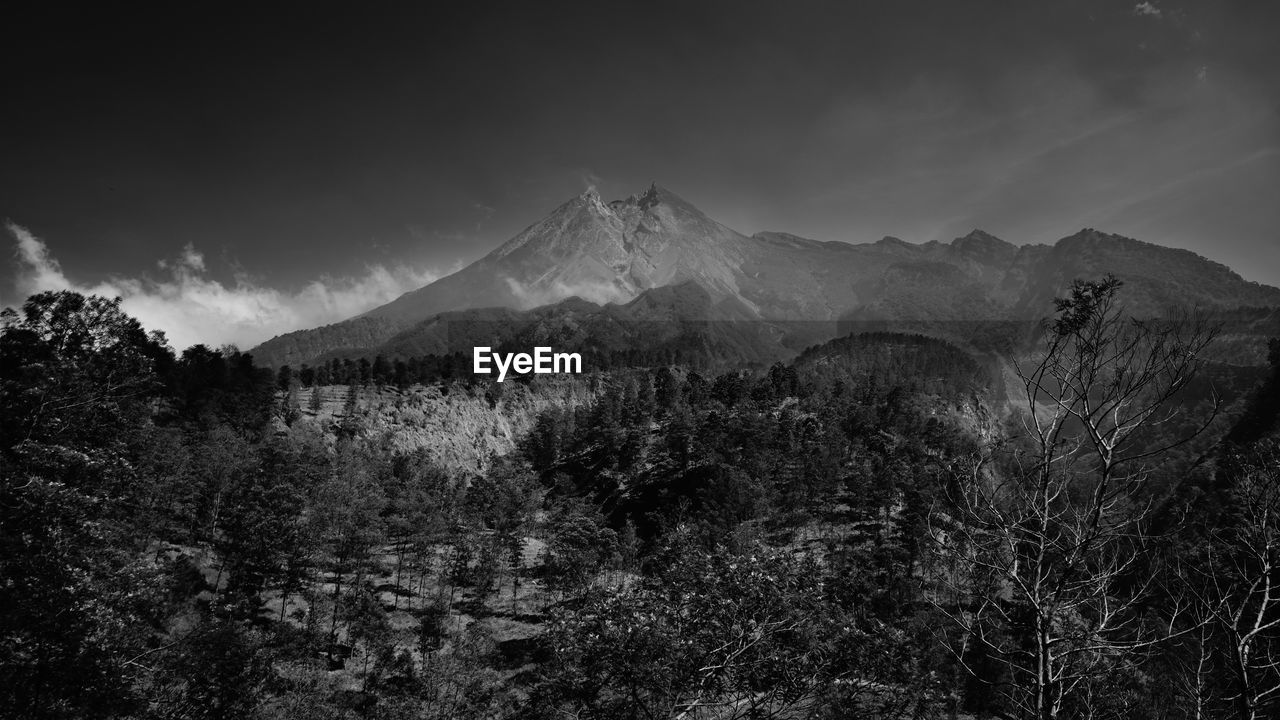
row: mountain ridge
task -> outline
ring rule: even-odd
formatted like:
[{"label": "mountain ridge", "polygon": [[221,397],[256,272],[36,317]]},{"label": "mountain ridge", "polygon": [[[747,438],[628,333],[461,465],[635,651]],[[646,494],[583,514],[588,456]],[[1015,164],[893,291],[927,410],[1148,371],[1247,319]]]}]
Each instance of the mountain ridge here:
[{"label": "mountain ridge", "polygon": [[1034,319],[1049,313],[1052,298],[1062,294],[1074,278],[1114,274],[1127,284],[1125,299],[1134,313],[1154,315],[1177,303],[1217,308],[1280,307],[1280,289],[1245,280],[1229,268],[1195,253],[1086,228],[1051,244],[1016,245],[978,228],[949,242],[909,243],[890,236],[871,243],[824,242],[780,231],[763,231],[747,236],[721,224],[672,191],[654,183],[642,193],[606,203],[594,189],[575,196],[465,268],[346,321],[278,336],[252,350],[257,360],[268,365],[298,364],[336,353],[370,352],[442,313],[495,307],[525,312],[577,297],[598,306],[625,305],[656,289],[693,282],[705,290],[713,307],[723,308],[725,319],[832,323],[867,320],[903,323]]}]

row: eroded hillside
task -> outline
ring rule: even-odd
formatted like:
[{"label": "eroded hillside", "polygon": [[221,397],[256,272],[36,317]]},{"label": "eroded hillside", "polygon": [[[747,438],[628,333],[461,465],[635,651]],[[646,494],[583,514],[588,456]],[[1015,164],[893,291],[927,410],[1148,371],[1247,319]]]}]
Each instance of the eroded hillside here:
[{"label": "eroded hillside", "polygon": [[296,389],[288,395],[296,411],[289,425],[280,420],[278,431],[291,434],[320,432],[331,442],[340,435],[354,435],[396,454],[423,451],[437,466],[465,477],[484,473],[495,459],[511,453],[542,412],[550,408],[573,408],[591,400],[593,380],[566,376],[525,382],[467,386],[461,384],[406,387],[330,385]]}]

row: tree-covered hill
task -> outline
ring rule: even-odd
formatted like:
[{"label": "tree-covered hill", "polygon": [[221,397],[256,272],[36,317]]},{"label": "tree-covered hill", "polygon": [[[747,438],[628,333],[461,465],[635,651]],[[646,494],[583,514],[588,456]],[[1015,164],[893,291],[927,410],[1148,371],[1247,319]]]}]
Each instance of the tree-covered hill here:
[{"label": "tree-covered hill", "polygon": [[[0,361],[0,707],[15,718],[652,718],[1265,717],[1274,711],[1280,608],[1269,591],[1280,486],[1275,470],[1275,351],[1264,369],[1219,362],[1215,325],[1126,315],[1118,281],[1077,282],[1018,354],[1000,358],[939,336],[875,330],[811,345],[789,361],[740,363],[734,335],[702,334],[687,356],[618,319],[641,309],[585,303],[550,316],[502,311],[513,343],[589,325],[600,365],[578,377],[522,377],[502,383],[472,375],[462,354],[336,357],[315,365],[267,369],[234,348],[173,351],[109,301],[66,293],[40,294],[4,317]],[[643,296],[643,313],[666,319],[710,297],[695,284]],[[1247,311],[1237,322],[1262,328],[1267,312]]]}]

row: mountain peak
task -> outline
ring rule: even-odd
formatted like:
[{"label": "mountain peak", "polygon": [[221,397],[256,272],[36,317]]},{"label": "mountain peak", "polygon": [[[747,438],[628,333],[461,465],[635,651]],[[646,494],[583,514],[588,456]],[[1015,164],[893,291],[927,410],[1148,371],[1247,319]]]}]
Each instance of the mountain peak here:
[{"label": "mountain peak", "polygon": [[1059,240],[1055,245],[1072,247],[1087,246],[1097,246],[1103,244],[1137,244],[1149,246],[1154,245],[1118,234],[1109,233],[1092,228],[1083,228],[1077,232]]},{"label": "mountain peak", "polygon": [[993,235],[979,228],[976,228],[967,234],[959,239],[968,241],[997,242],[1003,243],[1004,241]]},{"label": "mountain peak", "polygon": [[883,248],[898,248],[912,250],[918,250],[919,246],[901,239],[895,236],[886,235],[874,243],[874,245]]},{"label": "mountain peak", "polygon": [[599,214],[609,215],[611,212],[608,207],[603,201],[598,191],[593,186],[569,202],[568,205],[584,207]]},{"label": "mountain peak", "polygon": [[639,207],[643,210],[647,210],[660,202],[659,197],[659,189],[656,183],[651,183],[649,188],[639,199]]},{"label": "mountain peak", "polygon": [[969,233],[952,241],[952,248],[964,252],[981,252],[988,253],[1015,250],[1015,246],[981,229],[974,229]]},{"label": "mountain peak", "polygon": [[694,205],[673,191],[663,186],[653,183],[645,194],[654,204],[662,204],[681,208],[702,215],[701,211],[697,209]]},{"label": "mountain peak", "polygon": [[642,193],[630,195],[624,199],[614,200],[608,203],[611,208],[618,209],[625,207],[636,207],[643,211],[647,211],[658,205],[663,203],[671,205],[677,204],[689,206],[687,202],[671,191],[659,185],[655,182],[651,182],[650,186]]}]

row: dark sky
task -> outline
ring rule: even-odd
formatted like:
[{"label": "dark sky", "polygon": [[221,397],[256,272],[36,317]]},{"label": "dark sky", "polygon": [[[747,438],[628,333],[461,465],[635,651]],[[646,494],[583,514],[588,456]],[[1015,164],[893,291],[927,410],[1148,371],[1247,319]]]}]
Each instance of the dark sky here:
[{"label": "dark sky", "polygon": [[452,11],[424,3],[171,3],[146,11],[99,3],[94,10],[55,9],[6,19],[0,49],[0,212],[20,253],[0,284],[0,301],[12,302],[44,277],[91,289],[98,283],[141,293],[250,290],[290,302],[318,284],[359,294],[383,272],[394,291],[476,258],[592,184],[608,199],[639,192],[654,179],[739,231],[782,230],[814,238],[865,242],[890,234],[915,242],[956,237],[977,226],[1015,243],[1050,242],[1088,226],[1195,251],[1231,266],[1249,279],[1280,284],[1280,3],[1216,1],[807,2],[526,2],[460,4]]}]

